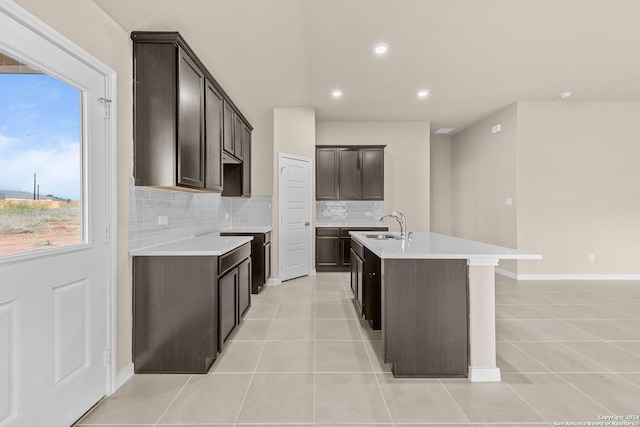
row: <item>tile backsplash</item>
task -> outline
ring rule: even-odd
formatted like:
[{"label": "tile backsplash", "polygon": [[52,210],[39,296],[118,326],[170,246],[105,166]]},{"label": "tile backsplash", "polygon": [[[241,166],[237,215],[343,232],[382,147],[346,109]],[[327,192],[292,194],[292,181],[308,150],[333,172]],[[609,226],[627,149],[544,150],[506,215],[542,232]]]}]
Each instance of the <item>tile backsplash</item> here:
[{"label": "tile backsplash", "polygon": [[316,201],[316,225],[322,225],[326,224],[335,225],[367,225],[365,224],[377,225],[381,216],[381,208],[382,202],[378,201]]},{"label": "tile backsplash", "polygon": [[[130,191],[130,250],[137,249],[178,240],[194,236],[218,231],[235,226],[271,226],[271,195],[255,195],[248,199],[241,199],[222,197],[218,194],[182,192],[145,187],[131,186]],[[159,225],[159,218],[166,217],[166,225]]]}]

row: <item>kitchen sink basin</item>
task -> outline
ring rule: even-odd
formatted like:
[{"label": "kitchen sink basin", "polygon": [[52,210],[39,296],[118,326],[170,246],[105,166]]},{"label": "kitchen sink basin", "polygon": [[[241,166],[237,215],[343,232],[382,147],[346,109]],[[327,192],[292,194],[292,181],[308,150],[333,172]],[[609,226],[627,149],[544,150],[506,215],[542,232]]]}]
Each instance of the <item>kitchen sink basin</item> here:
[{"label": "kitchen sink basin", "polygon": [[381,240],[400,240],[404,238],[402,237],[397,235],[389,234],[366,234],[365,237],[370,239]]}]

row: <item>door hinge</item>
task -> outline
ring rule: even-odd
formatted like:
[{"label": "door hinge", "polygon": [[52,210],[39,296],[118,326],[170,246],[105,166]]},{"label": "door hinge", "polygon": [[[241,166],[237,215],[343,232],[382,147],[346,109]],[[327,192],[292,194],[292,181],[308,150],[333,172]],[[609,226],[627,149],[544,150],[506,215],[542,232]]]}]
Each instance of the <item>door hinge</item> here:
[{"label": "door hinge", "polygon": [[105,114],[104,118],[107,119],[111,118],[110,117],[110,112],[112,100],[103,97],[99,97],[98,100],[105,108]]},{"label": "door hinge", "polygon": [[110,227],[107,227],[105,230],[105,243],[110,243]]},{"label": "door hinge", "polygon": [[106,348],[108,349],[105,349],[104,358],[104,367],[109,367],[110,365],[110,349]]}]

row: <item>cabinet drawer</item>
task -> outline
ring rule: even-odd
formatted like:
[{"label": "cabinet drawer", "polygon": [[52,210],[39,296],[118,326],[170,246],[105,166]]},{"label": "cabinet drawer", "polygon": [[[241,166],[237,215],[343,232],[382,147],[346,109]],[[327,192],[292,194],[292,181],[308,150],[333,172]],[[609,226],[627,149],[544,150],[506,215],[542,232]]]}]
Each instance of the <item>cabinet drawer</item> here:
[{"label": "cabinet drawer", "polygon": [[250,243],[246,243],[238,248],[223,255],[219,257],[219,275],[223,275],[231,268],[246,258],[251,256],[251,248]]},{"label": "cabinet drawer", "polygon": [[339,236],[339,228],[323,227],[316,227],[316,236],[327,236],[331,237],[332,236],[336,237]]},{"label": "cabinet drawer", "polygon": [[356,240],[355,239],[351,239],[351,247],[352,249],[355,253],[357,255],[362,259],[366,258],[365,257],[364,249],[363,245]]}]

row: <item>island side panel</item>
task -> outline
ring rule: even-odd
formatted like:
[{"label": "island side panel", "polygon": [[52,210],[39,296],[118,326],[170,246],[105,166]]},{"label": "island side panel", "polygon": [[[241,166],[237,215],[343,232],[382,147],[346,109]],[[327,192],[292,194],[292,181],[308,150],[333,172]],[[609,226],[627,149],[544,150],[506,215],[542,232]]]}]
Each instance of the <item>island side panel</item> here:
[{"label": "island side panel", "polygon": [[393,372],[396,377],[467,377],[469,366],[467,260],[428,260],[384,259],[382,287],[383,297],[383,336],[386,362],[394,364]]}]

